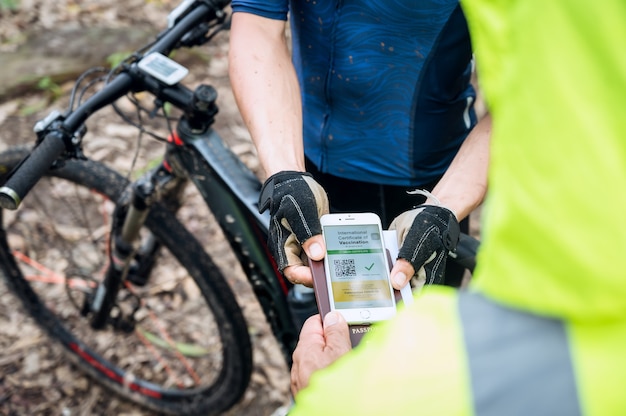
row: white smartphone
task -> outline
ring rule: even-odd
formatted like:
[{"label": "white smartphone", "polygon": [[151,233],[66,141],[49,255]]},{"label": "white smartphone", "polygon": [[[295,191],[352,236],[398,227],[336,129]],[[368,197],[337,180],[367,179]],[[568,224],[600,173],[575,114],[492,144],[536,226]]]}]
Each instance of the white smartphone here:
[{"label": "white smartphone", "polygon": [[188,69],[164,55],[157,52],[152,52],[141,59],[138,63],[138,68],[148,74],[153,76],[162,82],[168,85],[173,85],[181,81],[188,73]]},{"label": "white smartphone", "polygon": [[349,324],[359,324],[370,323],[388,319],[396,314],[396,306],[394,294],[390,279],[388,259],[384,244],[382,228],[380,218],[375,213],[343,213],[339,214],[327,214],[321,217],[322,233],[327,249],[324,264],[330,303],[330,309],[340,311]]}]

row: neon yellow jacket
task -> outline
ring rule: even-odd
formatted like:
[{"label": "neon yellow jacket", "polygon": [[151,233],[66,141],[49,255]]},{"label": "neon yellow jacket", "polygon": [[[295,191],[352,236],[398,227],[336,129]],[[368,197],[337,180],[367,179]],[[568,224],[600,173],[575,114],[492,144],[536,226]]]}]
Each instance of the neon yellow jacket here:
[{"label": "neon yellow jacket", "polygon": [[626,173],[626,1],[540,0],[467,0],[462,3],[470,24],[481,83],[494,120],[488,198],[483,213],[483,243],[470,293],[459,294],[446,288],[431,288],[393,321],[383,324],[364,339],[368,343],[311,378],[311,386],[298,394],[293,415],[406,415],[564,414],[609,415],[626,414]]}]

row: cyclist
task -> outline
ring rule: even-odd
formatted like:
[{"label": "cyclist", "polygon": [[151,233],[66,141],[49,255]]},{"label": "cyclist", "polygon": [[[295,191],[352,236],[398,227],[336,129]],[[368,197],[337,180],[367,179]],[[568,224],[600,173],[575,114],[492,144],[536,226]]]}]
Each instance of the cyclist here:
[{"label": "cyclist", "polygon": [[[447,253],[441,242],[449,224],[461,220],[462,231],[468,229],[467,215],[481,202],[485,192],[490,118],[486,117],[477,125],[473,107],[475,92],[470,82],[472,53],[465,19],[457,0],[419,2],[421,7],[404,7],[398,2],[371,0],[349,3],[327,0],[310,1],[294,0],[234,0],[230,47],[230,72],[232,86],[245,122],[257,147],[260,160],[268,177],[263,189],[261,209],[269,208],[273,219],[269,245],[279,266],[290,281],[312,286],[311,274],[300,258],[300,242],[311,258],[320,260],[324,253],[318,216],[327,210],[326,192],[333,212],[373,211],[379,214],[385,228],[404,211],[394,226],[407,243],[401,247],[400,257],[411,262],[399,261],[392,273],[395,288],[401,288],[435,251],[438,257],[430,263],[433,277],[441,277]],[[430,206],[424,210],[413,210],[424,199],[406,192],[417,188],[431,190],[436,199],[427,200]],[[424,222],[438,228],[415,255],[415,248],[425,226]],[[286,42],[285,27],[288,11],[291,17],[292,55]],[[451,172],[433,189],[463,143],[463,147]],[[461,276],[458,271],[450,284],[459,285]]]},{"label": "cyclist", "polygon": [[[308,318],[294,354],[292,378],[297,405],[290,415],[380,414],[473,415],[626,415],[626,398],[622,389],[626,382],[626,285],[624,281],[626,236],[626,223],[622,220],[626,197],[626,118],[626,56],[623,52],[623,41],[626,37],[626,3],[620,0],[591,3],[578,0],[495,2],[488,0],[466,0],[463,4],[469,20],[484,89],[494,122],[487,204],[478,269],[468,291],[454,291],[444,287],[428,287],[413,305],[366,336],[358,348],[336,361],[349,347],[346,324],[335,313],[327,314],[324,333],[319,316]],[[327,370],[310,373],[333,362]]]}]

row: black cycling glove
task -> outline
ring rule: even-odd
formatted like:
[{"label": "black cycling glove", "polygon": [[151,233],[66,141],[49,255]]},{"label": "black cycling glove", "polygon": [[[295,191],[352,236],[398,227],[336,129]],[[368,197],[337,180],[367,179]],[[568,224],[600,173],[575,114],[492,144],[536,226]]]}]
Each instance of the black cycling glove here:
[{"label": "black cycling glove", "polygon": [[263,212],[269,208],[271,219],[268,246],[281,272],[288,266],[304,264],[301,258],[301,244],[314,235],[321,234],[320,216],[328,212],[328,200],[325,191],[313,178],[309,173],[293,171],[283,171],[273,175],[266,180],[261,190],[259,201],[259,212]]},{"label": "black cycling glove", "polygon": [[435,205],[422,205],[400,215],[392,222],[390,229],[396,229],[398,234],[398,240],[401,247],[399,251],[398,257],[409,261],[414,268],[417,275],[423,266],[426,278],[426,284],[442,284],[444,280],[444,275],[448,254],[455,251],[460,235],[460,226],[453,212],[444,207]]}]

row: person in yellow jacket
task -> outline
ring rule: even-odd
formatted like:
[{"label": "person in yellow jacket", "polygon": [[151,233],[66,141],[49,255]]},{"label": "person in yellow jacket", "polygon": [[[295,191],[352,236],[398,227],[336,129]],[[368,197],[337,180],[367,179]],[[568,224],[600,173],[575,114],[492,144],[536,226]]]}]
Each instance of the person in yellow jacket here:
[{"label": "person in yellow jacket", "polygon": [[394,319],[376,326],[351,353],[345,321],[336,312],[326,315],[324,328],[318,315],[307,320],[294,355],[292,386],[296,404],[289,415],[535,415],[626,415],[626,140],[626,2],[622,0],[585,1],[581,0],[464,0],[462,4],[468,18],[482,86],[493,120],[489,190],[483,213],[483,241],[474,278],[467,291],[429,287]]}]

